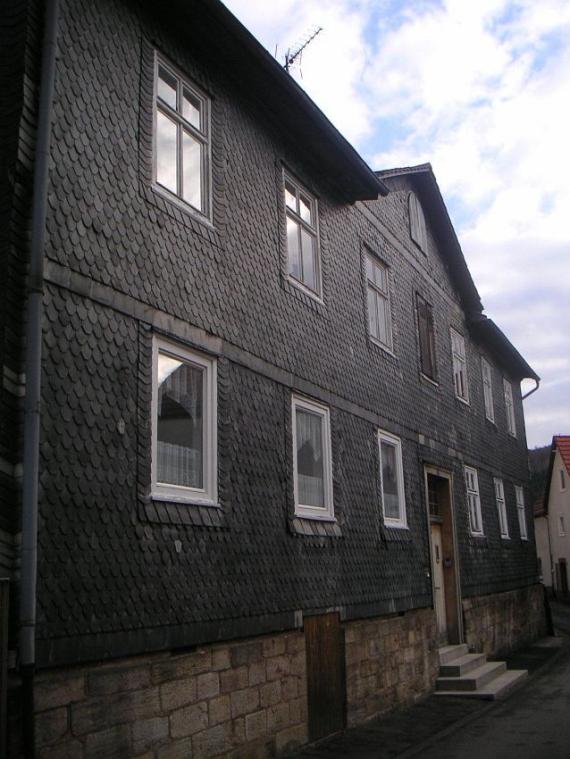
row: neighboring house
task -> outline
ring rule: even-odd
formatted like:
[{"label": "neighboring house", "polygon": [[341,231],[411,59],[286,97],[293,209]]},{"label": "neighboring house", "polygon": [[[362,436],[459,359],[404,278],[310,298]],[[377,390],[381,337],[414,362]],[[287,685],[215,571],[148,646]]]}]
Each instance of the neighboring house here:
[{"label": "neighboring house", "polygon": [[544,495],[535,505],[534,516],[539,573],[546,588],[557,596],[568,597],[569,585],[568,567],[570,560],[570,436],[558,435],[552,438],[550,459]]},{"label": "neighboring house", "polygon": [[198,0],[162,3],[96,0],[44,4],[16,0],[0,10],[0,41],[9,54],[1,73],[2,175],[0,179],[0,357],[4,375],[0,393],[0,561],[12,584],[11,641],[14,682],[23,682],[11,716],[44,757],[67,756],[271,756],[427,694],[435,685],[438,643],[462,641],[494,654],[536,638],[544,628],[541,588],[537,581],[533,526],[525,493],[528,466],[520,380],[539,378],[494,323],[485,315],[430,165],[374,173],[292,79],[219,2]]}]

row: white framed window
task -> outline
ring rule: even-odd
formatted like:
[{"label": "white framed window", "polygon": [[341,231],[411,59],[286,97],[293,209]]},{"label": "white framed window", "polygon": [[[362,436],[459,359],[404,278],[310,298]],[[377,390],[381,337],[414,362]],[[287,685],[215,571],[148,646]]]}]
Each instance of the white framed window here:
[{"label": "white framed window", "polygon": [[307,290],[314,296],[321,297],[321,273],[318,234],[318,211],[316,198],[284,171],[284,192],[286,224],[288,275],[296,284]]},{"label": "white framed window", "polygon": [[495,499],[497,508],[500,531],[501,538],[509,538],[509,532],[503,483],[501,479],[497,478],[494,478]]},{"label": "white framed window", "polygon": [[332,473],[332,459],[329,409],[325,406],[293,395],[292,402],[292,423],[295,514],[302,517],[330,520],[334,519]]},{"label": "white framed window", "polygon": [[454,387],[456,397],[466,403],[469,402],[465,341],[463,336],[453,328],[450,328],[452,357]]},{"label": "white framed window", "polygon": [[516,437],[516,424],[515,420],[512,387],[510,382],[505,378],[503,378],[505,404],[507,423],[507,431],[511,436]]},{"label": "white framed window", "polygon": [[413,193],[409,193],[408,199],[410,228],[410,235],[412,239],[423,253],[427,255],[427,233],[425,219],[422,207],[417,196]]},{"label": "white framed window", "polygon": [[365,264],[367,283],[367,303],[369,330],[370,337],[392,352],[393,347],[392,338],[391,310],[389,290],[389,276],[388,267],[371,255],[366,252],[365,257]]},{"label": "white framed window", "polygon": [[481,357],[481,364],[485,413],[486,417],[489,421],[494,422],[494,408],[492,382],[492,373],[491,366],[487,360],[483,357]]},{"label": "white framed window", "polygon": [[563,514],[559,514],[559,535],[563,537],[566,535],[565,518]]},{"label": "white framed window", "polygon": [[217,368],[215,359],[155,336],[153,345],[152,428],[152,496],[158,499],[214,505],[217,502]]},{"label": "white framed window", "polygon": [[154,116],[154,157],[153,178],[156,185],[209,219],[211,215],[210,146],[210,100],[198,87],[185,78],[170,64],[156,54],[155,59]]},{"label": "white framed window", "polygon": [[468,509],[470,531],[472,535],[481,536],[484,534],[483,529],[477,471],[473,468],[465,466],[464,470]]},{"label": "white framed window", "polygon": [[523,540],[528,540],[528,536],[526,516],[523,487],[519,485],[515,485],[515,492],[516,504],[519,528],[520,538]]},{"label": "white framed window", "polygon": [[386,526],[401,528],[407,528],[407,521],[403,472],[401,440],[388,432],[379,429],[378,435],[380,466],[381,495],[384,520]]}]

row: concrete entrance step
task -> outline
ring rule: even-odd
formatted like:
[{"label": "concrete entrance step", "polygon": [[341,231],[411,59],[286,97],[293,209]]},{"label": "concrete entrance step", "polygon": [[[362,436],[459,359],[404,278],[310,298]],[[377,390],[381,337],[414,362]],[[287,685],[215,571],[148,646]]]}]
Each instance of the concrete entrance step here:
[{"label": "concrete entrance step", "polygon": [[446,646],[440,649],[439,653],[440,663],[440,676],[436,682],[436,695],[449,695],[473,698],[490,699],[497,699],[503,696],[528,675],[527,670],[512,670],[506,671],[506,662],[488,662],[485,654],[469,654],[467,646],[463,644],[454,646]]},{"label": "concrete entrance step", "polygon": [[492,680],[480,689],[471,691],[443,690],[436,691],[436,695],[441,696],[452,696],[466,698],[474,698],[490,700],[496,700],[502,698],[528,676],[527,670],[507,670],[500,675]]},{"label": "concrete entrance step", "polygon": [[465,644],[459,644],[457,645],[448,645],[444,646],[439,649],[439,658],[440,666],[446,664],[450,661],[460,657],[461,656],[469,653],[468,646]]}]

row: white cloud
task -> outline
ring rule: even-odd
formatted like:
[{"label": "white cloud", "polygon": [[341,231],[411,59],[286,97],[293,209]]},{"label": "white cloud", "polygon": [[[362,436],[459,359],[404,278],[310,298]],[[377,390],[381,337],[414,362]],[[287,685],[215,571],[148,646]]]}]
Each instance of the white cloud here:
[{"label": "white cloud", "polygon": [[556,421],[570,431],[568,365],[561,357],[570,355],[570,229],[567,216],[570,205],[570,151],[567,144],[570,131],[570,4],[565,0],[442,0],[438,2],[374,0],[280,0],[271,4],[254,0],[230,0],[228,4],[272,53],[277,42],[281,53],[315,23],[325,28],[304,53],[300,83],[347,138],[356,144],[376,169],[431,161],[487,311],[543,378],[543,388],[529,399],[528,432],[534,443],[547,442]]}]

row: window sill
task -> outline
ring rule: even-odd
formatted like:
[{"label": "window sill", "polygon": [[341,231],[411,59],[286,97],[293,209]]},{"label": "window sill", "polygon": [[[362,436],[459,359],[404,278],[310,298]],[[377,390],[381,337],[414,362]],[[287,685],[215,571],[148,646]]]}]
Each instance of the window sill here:
[{"label": "window sill", "polygon": [[431,378],[427,375],[424,373],[420,371],[420,380],[434,387],[439,388],[439,384],[437,380]]},{"label": "window sill", "polygon": [[470,403],[469,400],[463,398],[457,395],[455,395],[456,400],[460,402],[462,404],[467,407],[470,407]]},{"label": "window sill", "polygon": [[171,203],[183,212],[187,214],[212,230],[216,229],[215,228],[210,217],[204,214],[200,211],[184,201],[184,200],[161,185],[157,183],[153,183],[151,186],[152,191]]},{"label": "window sill", "polygon": [[390,356],[395,359],[397,358],[396,354],[391,349],[369,334],[369,341],[375,346],[386,354]]},{"label": "window sill", "polygon": [[297,515],[289,520],[289,529],[293,534],[310,537],[342,537],[342,532],[338,523],[334,518],[319,518]]},{"label": "window sill", "polygon": [[225,521],[226,516],[221,506],[215,502],[207,504],[187,501],[174,501],[161,495],[152,497],[144,503],[144,515],[148,521],[163,524],[182,525],[220,529],[226,526]]},{"label": "window sill", "polygon": [[324,305],[324,301],[320,295],[306,286],[301,282],[290,275],[287,275],[287,281],[293,286],[312,299],[319,304]]},{"label": "window sill", "polygon": [[167,493],[156,492],[151,494],[151,500],[154,502],[158,502],[175,503],[180,505],[195,506],[201,506],[209,508],[221,508],[220,504],[216,501],[206,498],[202,498],[198,496],[188,495],[178,495]]}]

